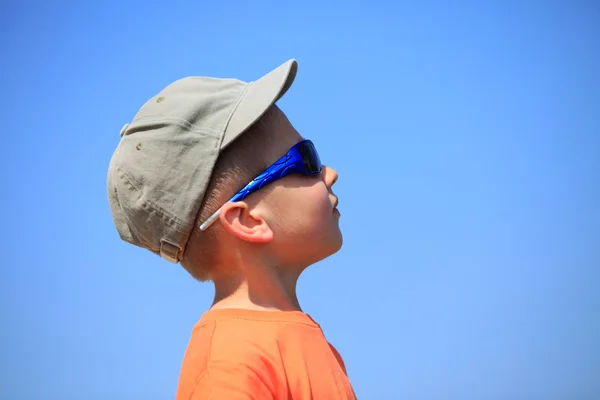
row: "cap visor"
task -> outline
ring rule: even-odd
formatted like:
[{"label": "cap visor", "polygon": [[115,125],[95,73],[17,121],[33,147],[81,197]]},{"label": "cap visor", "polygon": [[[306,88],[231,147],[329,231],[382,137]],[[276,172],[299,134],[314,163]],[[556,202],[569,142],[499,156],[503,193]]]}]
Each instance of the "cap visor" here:
[{"label": "cap visor", "polygon": [[229,122],[225,131],[224,138],[221,145],[221,149],[225,148],[229,144],[245,131],[263,115],[270,107],[284,95],[291,86],[295,78],[297,70],[297,60],[291,59],[261,78],[254,82],[250,83],[243,97],[240,101]]}]

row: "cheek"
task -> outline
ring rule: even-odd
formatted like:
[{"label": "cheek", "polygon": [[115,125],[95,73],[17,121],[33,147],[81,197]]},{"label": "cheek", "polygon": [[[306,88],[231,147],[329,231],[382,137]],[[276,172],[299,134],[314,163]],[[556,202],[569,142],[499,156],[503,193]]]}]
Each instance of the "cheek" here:
[{"label": "cheek", "polygon": [[278,185],[274,185],[265,191],[264,203],[267,221],[278,239],[285,242],[301,242],[306,243],[317,240],[321,240],[330,233],[334,224],[334,215],[328,190],[324,183],[319,179],[308,180],[304,177],[290,176],[282,180]]},{"label": "cheek", "polygon": [[289,187],[273,196],[269,196],[268,203],[268,222],[274,234],[273,248],[277,251],[282,260],[287,260],[292,263],[304,259],[308,263],[312,263],[322,259],[335,252],[341,247],[341,235],[337,222],[338,217],[334,214],[328,190],[325,185],[316,184],[309,186],[293,188]]},{"label": "cheek", "polygon": [[281,227],[302,237],[303,233],[310,237],[315,237],[325,230],[327,226],[331,224],[332,212],[332,208],[328,193],[325,187],[314,186],[306,188],[300,188],[293,193],[290,191],[285,205],[282,205],[280,213],[280,220],[286,225]]}]

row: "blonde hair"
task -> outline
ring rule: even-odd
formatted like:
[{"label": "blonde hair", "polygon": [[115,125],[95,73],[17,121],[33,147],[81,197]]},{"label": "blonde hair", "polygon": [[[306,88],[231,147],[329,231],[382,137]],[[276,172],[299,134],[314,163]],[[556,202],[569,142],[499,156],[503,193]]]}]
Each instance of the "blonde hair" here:
[{"label": "blonde hair", "polygon": [[212,266],[218,261],[217,246],[219,237],[223,228],[218,222],[203,232],[198,227],[200,222],[206,220],[240,189],[268,167],[265,155],[272,145],[275,134],[270,128],[279,111],[276,106],[271,106],[264,115],[220,154],[214,169],[193,230],[187,245],[181,264],[194,278],[200,281],[210,280]]}]

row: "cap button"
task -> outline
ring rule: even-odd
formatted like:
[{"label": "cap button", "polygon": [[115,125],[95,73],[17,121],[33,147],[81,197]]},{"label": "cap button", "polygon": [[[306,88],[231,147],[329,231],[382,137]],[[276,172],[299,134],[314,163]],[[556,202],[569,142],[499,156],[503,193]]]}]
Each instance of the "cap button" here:
[{"label": "cap button", "polygon": [[126,131],[129,126],[129,124],[125,124],[122,128],[120,132],[120,136],[123,137]]}]

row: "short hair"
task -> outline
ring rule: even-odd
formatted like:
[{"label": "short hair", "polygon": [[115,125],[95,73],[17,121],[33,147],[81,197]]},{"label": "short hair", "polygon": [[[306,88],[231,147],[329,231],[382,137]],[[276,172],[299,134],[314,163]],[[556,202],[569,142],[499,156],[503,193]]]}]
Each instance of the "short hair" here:
[{"label": "short hair", "polygon": [[199,224],[205,221],[238,191],[268,167],[265,155],[271,148],[275,135],[271,128],[273,122],[280,112],[275,104],[267,110],[264,115],[220,154],[215,166],[204,198],[182,260],[181,264],[194,278],[202,282],[211,279],[212,268],[218,261],[218,254],[215,250],[218,246],[218,239],[223,229],[219,223],[215,223],[205,231],[199,230]]}]

